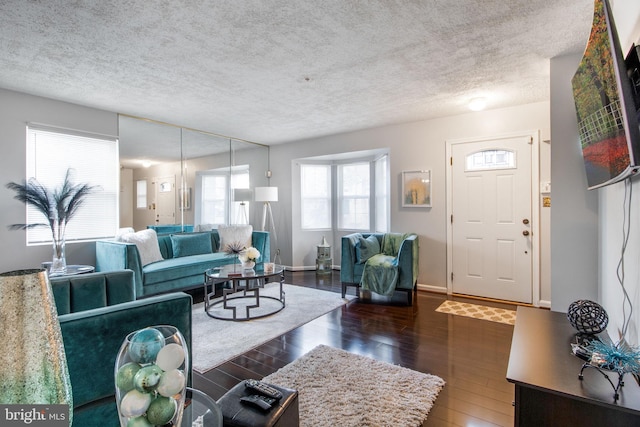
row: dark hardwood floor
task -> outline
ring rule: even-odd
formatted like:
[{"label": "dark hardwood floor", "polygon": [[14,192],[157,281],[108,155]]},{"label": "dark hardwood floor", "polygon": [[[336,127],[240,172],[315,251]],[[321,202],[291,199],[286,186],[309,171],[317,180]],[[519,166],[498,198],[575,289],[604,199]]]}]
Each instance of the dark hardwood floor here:
[{"label": "dark hardwood floor", "polygon": [[[353,301],[209,371],[202,375],[194,372],[194,386],[217,399],[240,381],[247,378],[261,378],[293,361],[321,343],[422,372],[438,375],[447,382],[423,426],[513,426],[514,387],[505,380],[513,328],[509,325],[434,312],[448,296],[418,291],[413,307],[390,303]],[[313,271],[286,273],[286,283],[340,292],[339,271],[327,276],[318,276]],[[492,302],[467,300],[474,303],[515,309],[514,306]],[[354,295],[355,288],[348,288],[348,294]],[[468,301],[455,296],[455,300]]]}]

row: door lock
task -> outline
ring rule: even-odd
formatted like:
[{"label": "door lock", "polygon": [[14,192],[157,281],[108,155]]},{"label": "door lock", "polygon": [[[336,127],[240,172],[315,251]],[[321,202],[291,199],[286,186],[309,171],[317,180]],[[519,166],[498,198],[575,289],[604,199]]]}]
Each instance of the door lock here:
[{"label": "door lock", "polygon": [[522,222],[524,222],[522,223],[526,225],[529,224],[530,221],[529,220],[525,218],[525,220],[524,218]]},{"label": "door lock", "polygon": [[527,230],[526,230],[521,233],[525,236],[529,236],[530,234],[531,233]]}]

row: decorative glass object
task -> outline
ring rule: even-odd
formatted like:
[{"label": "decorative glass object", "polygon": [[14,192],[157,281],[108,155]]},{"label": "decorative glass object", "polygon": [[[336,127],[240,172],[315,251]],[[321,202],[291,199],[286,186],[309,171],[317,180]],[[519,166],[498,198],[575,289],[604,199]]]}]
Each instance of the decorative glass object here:
[{"label": "decorative glass object", "polygon": [[242,261],[242,265],[243,269],[248,270],[253,269],[255,266],[255,262],[253,261]]},{"label": "decorative glass object", "polygon": [[44,269],[10,271],[0,274],[0,325],[3,325],[2,341],[5,350],[0,353],[0,376],[2,384],[0,388],[0,403],[41,404],[66,404],[69,408],[69,424],[71,425],[73,408],[72,393],[64,346],[54,298],[48,277]]},{"label": "decorative glass object", "polygon": [[175,326],[161,325],[146,328],[130,333],[124,341],[117,356],[114,370],[116,399],[121,426],[180,426],[185,402],[186,378],[190,364],[188,350],[184,337]]},{"label": "decorative glass object", "polygon": [[49,271],[49,275],[63,275],[67,273],[67,267],[65,251],[65,241],[64,237],[53,240],[53,254],[51,266]]}]

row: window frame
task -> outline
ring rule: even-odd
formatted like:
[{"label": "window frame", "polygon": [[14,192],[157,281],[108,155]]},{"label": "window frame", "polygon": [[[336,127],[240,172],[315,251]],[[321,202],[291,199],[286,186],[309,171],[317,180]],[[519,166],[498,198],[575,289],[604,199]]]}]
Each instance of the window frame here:
[{"label": "window frame", "polygon": [[[88,195],[83,204],[74,217],[68,224],[65,233],[66,243],[95,241],[100,239],[113,237],[119,226],[119,195],[120,187],[119,142],[118,137],[34,123],[27,123],[25,131],[26,141],[26,180],[34,178],[43,185],[52,190],[59,188],[68,169],[73,169],[73,184],[86,183],[96,187],[95,191]],[[47,227],[36,227],[26,229],[26,246],[34,246],[52,244],[51,230]],[[25,224],[43,223],[43,215],[32,206],[26,205]],[[73,157],[67,154],[73,151]]]}]

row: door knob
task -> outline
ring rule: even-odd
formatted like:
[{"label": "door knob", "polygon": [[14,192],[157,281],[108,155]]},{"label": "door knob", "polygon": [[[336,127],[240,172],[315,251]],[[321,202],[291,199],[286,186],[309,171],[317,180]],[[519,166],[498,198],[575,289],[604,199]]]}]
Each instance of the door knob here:
[{"label": "door knob", "polygon": [[530,234],[531,233],[527,230],[526,230],[521,233],[525,236],[529,236]]},{"label": "door knob", "polygon": [[527,219],[523,219],[522,223],[523,221],[523,225],[524,223],[525,225],[529,224],[530,221]]}]

